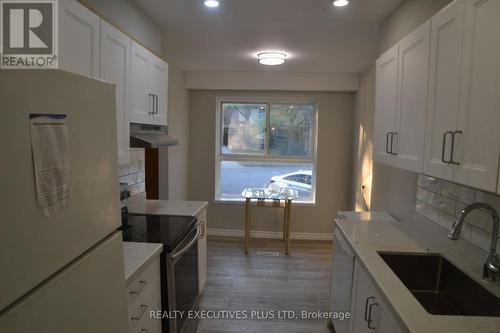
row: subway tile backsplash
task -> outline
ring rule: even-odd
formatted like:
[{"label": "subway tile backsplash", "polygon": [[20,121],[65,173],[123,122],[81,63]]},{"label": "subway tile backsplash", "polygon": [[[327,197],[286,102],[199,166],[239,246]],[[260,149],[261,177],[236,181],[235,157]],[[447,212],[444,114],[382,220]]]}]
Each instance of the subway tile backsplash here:
[{"label": "subway tile backsplash", "polygon": [[129,189],[132,195],[145,191],[145,170],[144,166],[145,160],[144,149],[132,148],[130,151],[130,164],[119,165],[119,176],[120,182],[129,184]]},{"label": "subway tile backsplash", "polygon": [[[500,196],[452,183],[447,181],[424,175],[419,175],[417,187],[417,198],[415,211],[430,220],[440,225],[448,230],[464,208],[469,204],[475,202],[484,202],[494,206],[500,214]],[[491,217],[486,211],[480,210],[476,210],[469,214],[462,229],[461,237],[467,240],[486,251],[489,249],[491,238],[491,230],[492,226]]]}]

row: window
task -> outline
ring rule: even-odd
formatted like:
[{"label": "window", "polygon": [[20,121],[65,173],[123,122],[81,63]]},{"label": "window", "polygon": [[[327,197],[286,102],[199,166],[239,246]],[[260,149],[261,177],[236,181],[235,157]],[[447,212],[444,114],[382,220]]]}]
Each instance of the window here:
[{"label": "window", "polygon": [[215,196],[217,200],[243,200],[241,194],[244,188],[251,187],[258,187],[267,188],[272,182],[275,186],[296,189],[299,194],[299,202],[315,202],[316,138],[316,104],[312,101],[299,100],[287,101],[277,101],[266,99],[227,99],[221,98],[218,103],[217,118],[216,163],[216,175]]}]

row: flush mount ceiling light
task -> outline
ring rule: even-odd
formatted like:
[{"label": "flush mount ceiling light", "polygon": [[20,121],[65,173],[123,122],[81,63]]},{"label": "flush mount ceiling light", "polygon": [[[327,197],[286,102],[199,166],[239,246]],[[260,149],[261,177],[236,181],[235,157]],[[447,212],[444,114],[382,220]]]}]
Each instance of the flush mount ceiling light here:
[{"label": "flush mount ceiling light", "polygon": [[282,52],[262,52],[257,54],[257,58],[260,64],[267,65],[279,65],[283,64],[286,60],[287,58],[287,54]]},{"label": "flush mount ceiling light", "polygon": [[349,3],[349,1],[347,0],[335,0],[334,2],[333,0],[333,5],[337,7],[343,7],[348,5]]},{"label": "flush mount ceiling light", "polygon": [[219,6],[220,4],[221,3],[217,0],[205,0],[204,3],[205,6],[207,7],[214,8]]}]

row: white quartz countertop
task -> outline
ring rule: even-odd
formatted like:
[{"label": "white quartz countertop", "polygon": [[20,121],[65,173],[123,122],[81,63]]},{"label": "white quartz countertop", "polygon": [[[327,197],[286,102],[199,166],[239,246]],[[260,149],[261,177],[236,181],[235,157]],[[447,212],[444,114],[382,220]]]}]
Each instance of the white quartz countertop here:
[{"label": "white quartz countertop", "polygon": [[130,198],[128,207],[129,213],[133,214],[154,215],[195,216],[208,205],[208,201],[188,201],[166,200],[147,200],[144,196],[138,195]]},{"label": "white quartz countertop", "polygon": [[432,315],[427,312],[376,252],[381,251],[433,253],[440,254],[476,281],[498,297],[500,297],[500,282],[488,282],[481,279],[482,273],[482,265],[487,253],[464,240],[452,241],[447,238],[447,230],[435,224],[422,219],[414,222],[375,222],[338,220],[336,224],[339,229],[346,237],[354,251],[357,259],[367,270],[374,284],[393,312],[407,328],[411,332],[425,333],[466,332],[496,333],[500,332],[500,317],[455,316]]},{"label": "white quartz countertop", "polygon": [[128,283],[135,278],[136,274],[140,272],[142,267],[146,266],[158,256],[159,256],[163,249],[163,245],[158,243],[129,242],[123,242],[124,265],[125,271],[125,275],[126,283]]}]

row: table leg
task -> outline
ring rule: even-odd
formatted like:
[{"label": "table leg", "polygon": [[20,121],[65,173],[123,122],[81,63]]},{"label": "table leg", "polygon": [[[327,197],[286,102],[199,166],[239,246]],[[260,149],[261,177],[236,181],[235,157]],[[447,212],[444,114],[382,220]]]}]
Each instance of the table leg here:
[{"label": "table leg", "polygon": [[246,198],[245,207],[245,254],[248,254],[250,242],[250,204],[251,200],[250,198]]},{"label": "table leg", "polygon": [[287,208],[286,199],[284,202],[284,207],[283,224],[283,233],[282,238],[283,236],[283,242],[286,242],[287,238]]},{"label": "table leg", "polygon": [[291,207],[292,200],[286,200],[286,223],[287,227],[286,244],[286,249],[285,251],[286,255],[289,255],[290,251],[289,252],[290,246],[290,239],[291,227],[290,223]]}]

